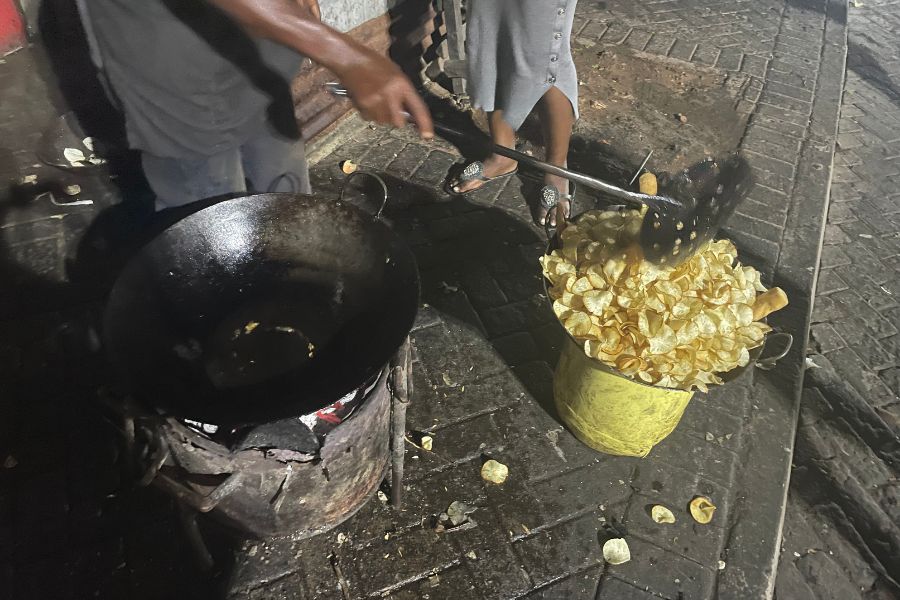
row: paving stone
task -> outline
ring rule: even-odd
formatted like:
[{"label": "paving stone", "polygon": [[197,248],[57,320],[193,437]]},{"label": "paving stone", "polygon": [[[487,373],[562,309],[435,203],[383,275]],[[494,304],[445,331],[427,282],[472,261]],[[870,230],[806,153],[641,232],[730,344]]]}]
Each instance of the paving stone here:
[{"label": "paving stone", "polygon": [[416,397],[409,409],[410,423],[422,430],[426,430],[456,422],[478,414],[487,413],[518,402],[525,396],[526,390],[512,374],[506,371],[466,384],[463,390],[462,386],[452,387],[442,384],[434,388],[416,371],[415,389]]},{"label": "paving stone", "polygon": [[516,376],[528,390],[532,398],[550,414],[556,414],[554,406],[553,377],[553,371],[546,362],[539,361],[524,364],[514,368],[513,371]]},{"label": "paving stone", "polygon": [[482,311],[480,315],[489,334],[494,337],[521,331],[526,331],[552,321],[555,318],[549,306],[542,297],[535,297],[528,300],[511,303],[505,306]]},{"label": "paving stone", "polygon": [[501,306],[507,304],[509,300],[500,287],[496,280],[484,265],[477,263],[470,263],[465,266],[459,277],[467,296],[477,309]]},{"label": "paving stone", "polygon": [[[343,534],[350,543],[363,547],[373,540],[383,538],[385,534],[422,526],[423,521],[428,521],[432,515],[446,509],[431,505],[426,496],[427,486],[410,479],[404,489],[404,502],[402,510],[397,510],[375,497],[363,505],[357,514],[339,526],[333,531],[304,543],[301,549],[306,561],[313,561],[304,567],[310,573],[309,577],[314,580],[314,587],[323,587],[320,582],[325,581],[329,586],[334,582],[331,578],[333,571],[330,564],[326,565],[325,560],[330,549],[338,545],[338,536]],[[259,578],[251,574],[236,573],[234,579],[247,583],[251,583]],[[447,477],[435,475],[429,478],[433,481],[445,481]],[[473,496],[478,496],[477,490]]]},{"label": "paving stone", "polygon": [[[602,569],[594,567],[580,573],[574,574],[540,588],[529,594],[525,598],[536,600],[542,599],[549,600],[560,598],[575,600],[596,600],[598,589],[598,581],[602,574]],[[624,596],[621,600],[628,600]]]},{"label": "paving stone", "polygon": [[834,269],[828,269],[820,271],[817,283],[817,294],[826,295],[838,291],[847,289],[848,285],[837,273]]},{"label": "paving stone", "polygon": [[[633,560],[622,565],[608,567],[607,574],[623,580],[640,589],[645,589],[665,598],[676,598],[680,595],[686,598],[696,597],[700,598],[707,597],[713,593],[715,576],[713,572],[690,560],[660,548],[636,537],[630,535],[627,539]],[[651,568],[640,568],[646,564]]]},{"label": "paving stone", "polygon": [[637,465],[631,487],[639,494],[664,500],[660,502],[679,514],[686,508],[691,500],[698,495],[708,497],[717,507],[714,526],[726,529],[732,509],[732,498],[727,488],[703,476],[677,466],[656,463],[652,465]]},{"label": "paving stone", "polygon": [[444,181],[450,168],[456,161],[456,156],[440,151],[435,151],[428,154],[426,158],[414,172],[412,178],[415,181],[434,187],[441,185]]},{"label": "paving stone", "polygon": [[279,580],[253,590],[249,591],[248,596],[250,600],[276,599],[281,600],[305,600],[310,597],[303,592],[304,586],[304,576],[300,574],[293,574]]},{"label": "paving stone", "polygon": [[[385,540],[379,539],[374,540],[371,545],[359,551],[354,548],[339,547],[336,552],[343,574],[355,597],[367,597],[366,589],[375,592],[386,591],[408,580],[426,578],[436,571],[441,571],[458,563],[457,552],[447,538],[427,529],[415,529],[405,534]],[[420,552],[420,548],[429,548],[427,553]]]},{"label": "paving stone", "polygon": [[736,465],[737,457],[732,452],[724,451],[715,443],[704,440],[700,442],[685,429],[678,429],[653,449],[654,457],[661,461],[679,465],[687,469],[692,469],[704,473],[705,477],[725,485],[731,480],[733,471]]},{"label": "paving stone", "polygon": [[[627,529],[629,536],[636,536],[707,567],[711,570],[715,570],[724,546],[722,532],[723,528],[712,525],[701,525],[695,522],[690,515],[687,503],[677,504],[670,503],[668,494],[663,493],[637,494],[632,498],[623,524]],[[674,524],[658,524],[653,521],[650,514],[651,509],[656,503],[667,507],[675,514],[676,520]]]},{"label": "paving stone", "polygon": [[436,574],[413,582],[404,586],[386,597],[396,600],[438,600],[462,595],[467,598],[478,599],[484,598],[479,587],[473,581],[470,575],[463,566],[454,566]]},{"label": "paving stone", "polygon": [[487,376],[499,373],[505,369],[505,364],[489,344],[476,344],[461,346],[452,343],[446,334],[445,330],[438,325],[415,332],[413,337],[418,353],[430,380],[433,385],[442,385],[461,386]]},{"label": "paving stone", "polygon": [[811,326],[811,338],[820,353],[827,353],[845,347],[845,342],[841,338],[832,325],[828,323],[818,323]]},{"label": "paving stone", "polygon": [[897,396],[866,364],[853,350],[846,348],[833,351],[829,357],[840,374],[855,388],[876,407],[896,402]]},{"label": "paving stone", "polygon": [[531,335],[525,332],[521,332],[493,339],[492,343],[508,365],[513,366],[517,366],[527,362],[533,361],[539,359],[539,349]]},{"label": "paving stone", "polygon": [[632,491],[629,486],[634,468],[633,461],[624,458],[607,456],[587,466],[566,471],[528,486],[530,493],[539,500],[542,506],[542,511],[539,517],[543,521],[536,521],[535,517],[521,521],[532,529],[552,524],[580,513],[600,511],[608,518],[614,516],[620,520],[624,514],[624,506],[632,495]]},{"label": "paving stone", "polygon": [[548,529],[515,543],[513,547],[533,581],[538,585],[543,584],[588,567],[601,564],[603,560],[601,546],[598,539],[599,523],[597,516],[591,513]]},{"label": "paving stone", "polygon": [[659,598],[656,594],[612,576],[604,576],[600,583],[600,587],[597,600],[649,600]]},{"label": "paving stone", "polygon": [[448,538],[454,544],[463,560],[466,571],[470,574],[470,581],[477,582],[477,593],[484,598],[501,599],[517,597],[534,587],[526,572],[522,569],[521,562],[510,545],[498,542],[505,539],[507,535],[500,520],[492,514],[496,511],[485,510],[472,514],[478,523],[477,527],[455,533],[448,534]]}]

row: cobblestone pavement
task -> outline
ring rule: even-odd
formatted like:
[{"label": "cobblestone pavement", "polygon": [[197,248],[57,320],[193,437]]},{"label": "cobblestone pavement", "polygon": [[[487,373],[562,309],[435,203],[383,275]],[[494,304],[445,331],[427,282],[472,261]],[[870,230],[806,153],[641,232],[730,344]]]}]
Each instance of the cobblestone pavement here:
[{"label": "cobblestone pavement", "polygon": [[[692,401],[678,430],[643,460],[602,456],[581,445],[553,419],[550,405],[552,369],[562,338],[543,297],[536,261],[545,244],[531,224],[516,180],[452,203],[435,191],[458,155],[443,142],[425,146],[405,134],[364,128],[349,135],[314,169],[318,188],[328,188],[338,179],[337,160],[348,158],[388,174],[395,199],[387,215],[415,249],[423,277],[423,306],[414,334],[417,386],[409,426],[435,435],[434,452],[408,447],[407,508],[398,514],[375,499],[332,534],[303,542],[277,540],[241,546],[221,591],[233,598],[609,598],[763,598],[772,592],[804,353],[802,343],[774,373],[749,373],[738,382]],[[18,598],[165,598],[210,596],[209,586],[191,561],[169,501],[151,490],[124,491],[115,466],[116,453],[89,410],[94,389],[103,377],[102,362],[84,342],[84,323],[95,322],[101,307],[95,289],[73,284],[71,274],[85,254],[112,244],[95,225],[112,221],[118,234],[141,215],[113,206],[120,193],[101,177],[66,174],[35,167],[36,134],[57,110],[39,99],[53,97],[34,57],[28,51],[7,59],[16,68],[0,69],[5,94],[0,116],[7,153],[0,157],[4,180],[38,173],[38,180],[77,181],[95,205],[62,207],[48,203],[3,203],[3,277],[17,287],[1,290],[3,395],[0,411],[0,596]],[[845,23],[842,3],[817,0],[798,2],[583,2],[579,5],[578,37],[602,45],[626,45],[653,57],[692,62],[742,76],[737,109],[750,117],[742,142],[761,184],[728,228],[744,256],[791,295],[792,307],[774,323],[804,340],[815,274],[843,69]],[[430,521],[456,499],[476,507],[472,529],[438,535]],[[625,530],[634,558],[624,566],[603,565],[600,541]],[[710,527],[694,525],[683,509],[695,494],[710,495],[720,507]],[[502,486],[485,485],[478,473],[485,456],[510,465],[511,479]],[[663,528],[650,521],[645,507],[660,500],[678,513],[677,524]]]},{"label": "cobblestone pavement", "polygon": [[894,2],[873,2],[852,10],[847,80],[844,92],[831,198],[812,332],[815,348],[830,359],[839,373],[865,395],[884,420],[900,432],[900,249],[900,106],[900,51],[893,40],[900,21],[900,6]]},{"label": "cobblestone pavement", "polygon": [[893,41],[900,17],[900,4],[895,2],[851,3],[849,18],[849,49],[831,196],[811,332],[812,361],[818,368],[808,369],[788,509],[788,523],[776,589],[779,598],[898,598],[897,576],[900,547],[897,476],[900,459],[900,388],[897,381],[900,280],[900,196],[895,189],[900,171],[900,55]]}]

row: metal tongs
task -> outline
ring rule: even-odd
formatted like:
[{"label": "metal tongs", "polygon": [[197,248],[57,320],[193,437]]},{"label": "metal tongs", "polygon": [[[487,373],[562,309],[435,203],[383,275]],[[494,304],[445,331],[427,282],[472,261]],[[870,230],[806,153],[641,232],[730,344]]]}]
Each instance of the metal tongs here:
[{"label": "metal tongs", "polygon": [[[660,187],[665,188],[670,195],[650,195],[628,190],[591,176],[547,163],[515,150],[481,139],[482,143],[494,153],[517,161],[521,164],[549,174],[559,176],[646,211],[641,232],[640,243],[646,260],[659,264],[676,265],[687,259],[701,246],[714,238],[722,224],[730,217],[736,207],[746,196],[753,184],[749,166],[741,156],[733,155],[720,162],[709,158],[674,176],[661,178]],[[434,126],[437,133],[458,139],[471,140],[472,134],[460,131],[435,119]],[[347,89],[337,83],[326,83],[326,88],[333,96],[350,97]]]}]

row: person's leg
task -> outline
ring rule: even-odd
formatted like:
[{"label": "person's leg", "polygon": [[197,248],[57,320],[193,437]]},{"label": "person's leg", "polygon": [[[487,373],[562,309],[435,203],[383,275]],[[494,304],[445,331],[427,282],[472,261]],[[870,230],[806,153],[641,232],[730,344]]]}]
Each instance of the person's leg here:
[{"label": "person's leg", "polygon": [[142,164],[145,175],[156,197],[156,211],[177,207],[197,201],[215,197],[246,193],[246,185],[239,151],[236,149],[209,157],[186,159],[159,157],[146,152],[142,153]]},{"label": "person's leg", "polygon": [[[492,140],[499,145],[515,149],[515,130],[503,119],[503,110],[489,113],[489,121]],[[517,168],[517,162],[511,159],[493,154],[484,161],[484,178],[490,178],[509,173]],[[485,182],[477,179],[459,183],[454,188],[455,192],[464,193],[481,187]]]},{"label": "person's leg", "polygon": [[286,192],[312,194],[308,165],[305,154],[305,147],[303,141],[292,140],[276,133],[267,126],[256,136],[241,146],[241,161],[251,189],[254,193]]},{"label": "person's leg", "polygon": [[[540,120],[542,125],[546,155],[545,159],[548,163],[561,167],[566,167],[570,141],[575,120],[572,104],[566,95],[556,87],[552,87],[543,97],[538,105]],[[561,199],[556,210],[551,210],[549,215],[542,215],[541,224],[548,218],[551,226],[555,226],[557,222],[565,219],[569,212],[569,202]],[[545,185],[555,186],[562,196],[568,194],[569,184],[567,179],[557,176],[546,174],[544,180]]]}]

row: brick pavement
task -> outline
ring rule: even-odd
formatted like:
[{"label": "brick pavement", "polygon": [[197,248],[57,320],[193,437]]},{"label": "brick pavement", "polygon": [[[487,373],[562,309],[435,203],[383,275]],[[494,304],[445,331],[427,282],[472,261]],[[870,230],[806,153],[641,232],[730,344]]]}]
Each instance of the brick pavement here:
[{"label": "brick pavement", "polygon": [[847,79],[843,99],[833,181],[819,284],[817,290],[812,337],[816,349],[830,359],[839,373],[863,393],[886,422],[900,433],[900,333],[900,193],[896,187],[900,178],[900,54],[893,39],[900,20],[900,9],[895,2],[874,2],[852,10]]},{"label": "brick pavement", "polygon": [[[562,339],[543,298],[536,262],[544,244],[531,226],[516,183],[476,194],[471,201],[448,202],[435,191],[457,154],[446,144],[423,146],[407,135],[364,128],[320,161],[315,173],[320,187],[337,180],[336,161],[347,158],[390,173],[397,201],[388,215],[415,248],[422,272],[424,306],[415,330],[417,397],[410,411],[410,426],[435,434],[432,454],[409,448],[406,510],[398,514],[375,500],[334,533],[309,541],[278,540],[242,546],[224,586],[232,598],[456,598],[756,598],[771,593],[791,450],[803,348],[798,347],[785,367],[771,374],[756,373],[692,403],[680,428],[645,460],[605,457],[583,447],[549,415],[551,368]],[[76,452],[102,437],[76,400],[88,397],[92,379],[73,387],[92,366],[65,360],[75,350],[65,344],[73,314],[6,322],[3,353],[17,384],[6,395],[21,400],[7,409],[7,450],[19,463],[0,475],[0,540],[0,589],[12,597],[171,597],[173,588],[191,597],[202,597],[205,583],[187,556],[168,502],[153,493],[120,491],[109,448]],[[812,287],[833,135],[843,47],[839,4],[830,2],[583,2],[579,6],[578,37],[743,74],[740,110],[752,116],[743,143],[763,184],[729,230],[746,257],[791,293],[794,308],[777,325],[804,334],[808,306],[803,297]],[[28,246],[10,262],[20,276],[47,260],[49,272],[28,280],[35,297],[58,293],[65,263],[90,218],[116,196],[107,185],[94,208],[24,207],[5,215],[4,244]],[[430,520],[456,499],[474,505],[477,527],[458,532],[435,534]],[[635,560],[618,568],[602,565],[600,540],[624,526]],[[696,493],[711,495],[720,508],[710,527],[692,525],[681,508]],[[510,464],[512,476],[503,487],[484,484],[477,471],[486,455]],[[680,522],[666,529],[652,523],[643,509],[659,499],[677,510]],[[27,173],[31,150],[17,150],[16,178]],[[97,306],[89,304],[76,315],[82,320],[96,317]],[[15,128],[10,112],[3,112],[4,127]],[[32,106],[42,119],[53,107]]]},{"label": "brick pavement", "polygon": [[895,598],[900,591],[896,577],[900,549],[896,481],[900,439],[900,402],[896,377],[898,362],[897,329],[900,318],[897,298],[900,198],[895,189],[900,167],[900,74],[896,45],[892,42],[900,15],[900,5],[894,1],[851,5],[849,17],[849,52],[827,222],[811,332],[812,362],[818,367],[807,372],[788,513],[798,515],[786,533],[777,586],[778,598]]}]

